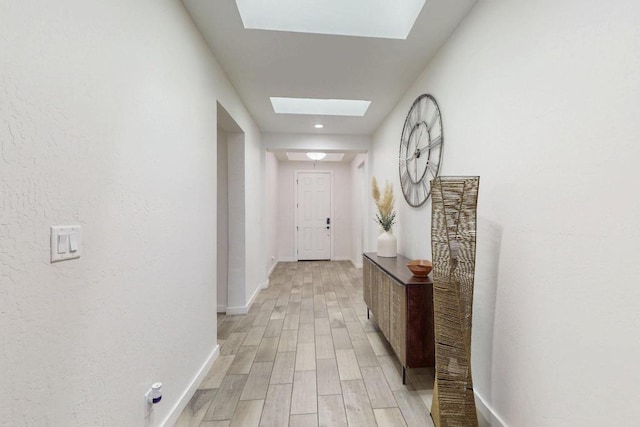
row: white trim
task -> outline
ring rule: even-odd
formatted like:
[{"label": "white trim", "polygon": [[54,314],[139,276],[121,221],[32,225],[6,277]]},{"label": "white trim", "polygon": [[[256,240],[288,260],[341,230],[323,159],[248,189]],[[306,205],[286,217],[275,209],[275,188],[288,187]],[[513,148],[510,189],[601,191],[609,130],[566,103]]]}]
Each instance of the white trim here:
[{"label": "white trim", "polygon": [[247,314],[248,312],[248,307],[246,304],[245,306],[231,307],[227,307],[226,310],[226,314],[229,315],[238,315]]},{"label": "white trim", "polygon": [[266,289],[268,286],[268,279],[267,281],[259,284],[249,300],[246,305],[242,306],[234,307],[226,307],[226,315],[232,315],[247,314],[253,302],[259,293],[262,289]]},{"label": "white trim", "polygon": [[328,171],[330,178],[330,213],[331,217],[330,232],[330,255],[329,260],[332,260],[335,252],[334,247],[334,232],[335,222],[334,205],[335,207],[334,198],[334,182],[333,171]]},{"label": "white trim", "polygon": [[268,279],[271,275],[277,266],[278,262],[279,261],[274,261],[274,262],[268,272],[266,276],[267,276],[267,282],[268,280]]},{"label": "white trim", "polygon": [[294,173],[294,234],[294,262],[299,261],[298,254],[298,179],[298,175],[301,173],[325,173],[329,174],[330,180],[330,215],[332,222],[330,229],[330,249],[329,260],[333,260],[332,256],[334,252],[334,234],[333,232],[335,223],[334,218],[334,191],[333,184],[334,182],[332,170],[323,170],[310,169],[306,170],[295,170]]},{"label": "white trim", "polygon": [[[478,393],[474,390],[478,412],[481,418],[482,418],[487,422],[486,426],[497,427],[506,427],[507,425],[486,402]],[[481,423],[480,427],[484,427]]]},{"label": "white trim", "polygon": [[226,313],[226,309],[227,309],[226,305],[219,305],[221,304],[217,305],[217,313]]},{"label": "white trim", "polygon": [[284,258],[280,258],[278,262],[297,262],[297,259],[296,259],[292,257],[282,257]]},{"label": "white trim", "polygon": [[[249,311],[249,309],[256,298],[257,296],[263,288],[264,284],[262,283],[260,284],[259,284],[249,300],[246,305],[246,309],[245,313]],[[268,281],[267,284],[268,286]]]},{"label": "white trim", "polygon": [[347,256],[345,257],[335,257],[330,260],[332,261],[351,261],[351,258]]},{"label": "white trim", "polygon": [[[360,251],[356,251],[356,259],[354,265],[357,268],[362,268],[362,254],[365,250],[367,229],[366,220],[368,217],[368,206],[367,202],[368,198],[368,179],[367,158],[366,155],[357,166],[355,170],[356,181],[360,181],[361,177],[360,187],[354,190],[358,193],[354,199],[359,206],[359,212],[360,216],[359,221],[359,230],[356,230],[356,244],[352,239],[352,245],[354,242]],[[354,187],[352,184],[352,190]],[[353,251],[351,253],[353,256]]]},{"label": "white trim", "polygon": [[220,347],[217,343],[216,346],[207,358],[187,388],[170,411],[166,418],[159,424],[162,426],[170,426],[174,425],[183,411],[186,407],[213,364],[220,354]]},{"label": "white trim", "polygon": [[359,269],[363,268],[363,265],[361,260],[359,263],[353,260],[354,259],[349,259],[349,260],[354,267],[354,268]]}]

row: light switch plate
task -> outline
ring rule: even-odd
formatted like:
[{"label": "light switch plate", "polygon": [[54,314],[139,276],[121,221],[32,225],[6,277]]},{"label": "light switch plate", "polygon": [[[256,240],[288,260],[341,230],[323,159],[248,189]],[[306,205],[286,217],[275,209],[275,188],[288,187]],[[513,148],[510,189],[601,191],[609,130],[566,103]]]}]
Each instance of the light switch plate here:
[{"label": "light switch plate", "polygon": [[[79,258],[81,254],[81,226],[76,225],[74,226],[51,226],[50,248],[51,258],[51,263],[55,262]],[[62,249],[59,248],[59,242],[63,242],[67,247]],[[70,245],[72,239],[76,250],[72,251]],[[69,238],[73,234],[73,239]]]}]

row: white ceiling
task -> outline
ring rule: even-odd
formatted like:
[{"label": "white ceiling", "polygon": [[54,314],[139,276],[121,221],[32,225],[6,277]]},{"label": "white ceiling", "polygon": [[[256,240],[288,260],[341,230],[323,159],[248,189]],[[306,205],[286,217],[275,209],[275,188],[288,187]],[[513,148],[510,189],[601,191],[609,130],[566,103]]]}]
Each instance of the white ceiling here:
[{"label": "white ceiling", "polygon": [[[476,0],[427,0],[406,40],[313,34],[292,32],[244,29],[235,0],[183,0],[184,4],[262,132],[371,135],[437,51],[472,7]],[[371,104],[364,117],[319,116],[290,114],[274,114],[269,97],[290,97],[371,100]],[[324,123],[324,129],[314,129],[316,123]]]},{"label": "white ceiling", "polygon": [[[307,151],[279,150],[274,150],[272,151],[279,161],[296,161],[313,162],[315,161],[306,156]],[[326,157],[315,162],[338,162],[349,163],[356,157],[356,153],[352,152],[326,152]],[[316,152],[320,150],[312,150]]]}]

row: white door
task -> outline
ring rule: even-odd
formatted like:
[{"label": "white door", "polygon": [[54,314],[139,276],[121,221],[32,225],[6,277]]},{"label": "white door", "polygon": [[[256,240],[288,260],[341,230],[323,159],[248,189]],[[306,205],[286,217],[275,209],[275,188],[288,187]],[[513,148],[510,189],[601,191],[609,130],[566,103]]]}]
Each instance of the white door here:
[{"label": "white door", "polygon": [[331,256],[331,174],[327,172],[298,172],[296,177],[297,193],[297,240],[298,260],[329,260]]}]

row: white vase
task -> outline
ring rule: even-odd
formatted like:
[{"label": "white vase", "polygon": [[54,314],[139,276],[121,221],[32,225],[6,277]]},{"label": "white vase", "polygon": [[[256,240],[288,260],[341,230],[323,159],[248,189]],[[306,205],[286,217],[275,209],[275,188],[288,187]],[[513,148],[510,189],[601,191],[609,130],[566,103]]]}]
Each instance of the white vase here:
[{"label": "white vase", "polygon": [[397,257],[397,240],[390,229],[389,231],[385,231],[378,236],[377,243],[377,255],[380,257]]}]

